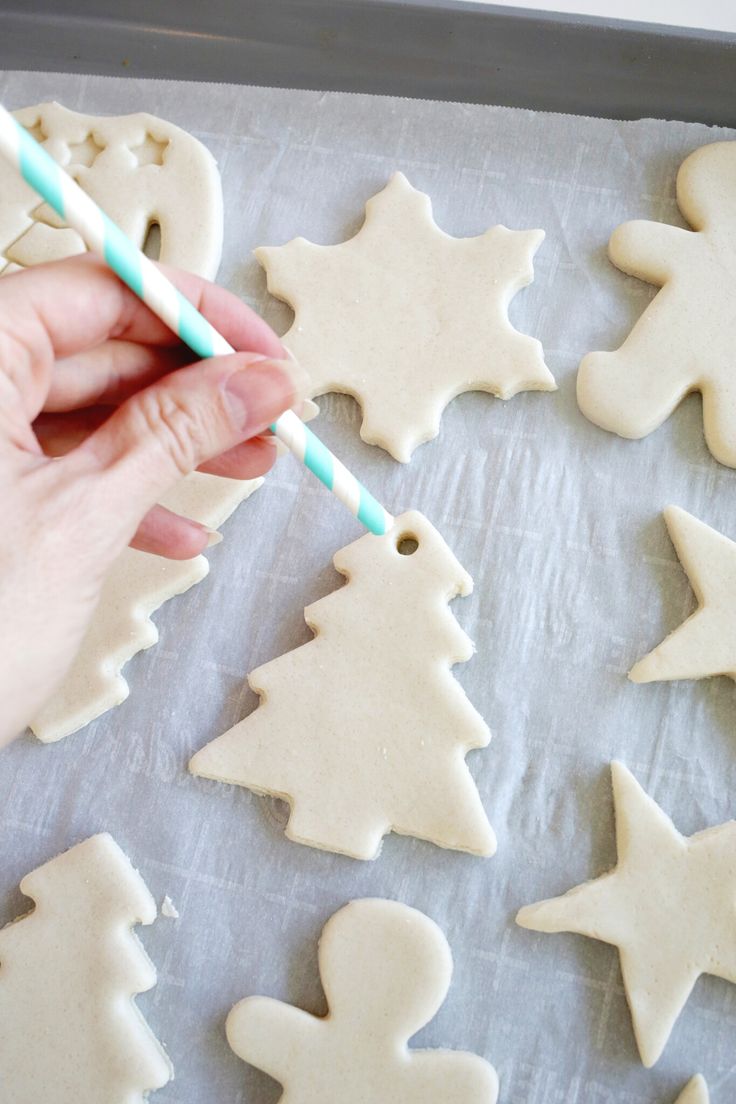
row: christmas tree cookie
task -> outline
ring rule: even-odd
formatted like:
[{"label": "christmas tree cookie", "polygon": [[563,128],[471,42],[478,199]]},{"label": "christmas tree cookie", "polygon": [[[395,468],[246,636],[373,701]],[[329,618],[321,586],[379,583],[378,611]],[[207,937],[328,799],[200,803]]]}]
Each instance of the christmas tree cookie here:
[{"label": "christmas tree cookie", "polygon": [[706,973],[736,983],[736,822],[730,821],[687,838],[680,835],[668,817],[642,789],[623,763],[612,763],[618,863],[614,870],[559,897],[522,908],[516,920],[523,927],[542,932],[576,932],[618,947],[624,984],[641,1059],[650,1068],[660,1057],[674,1025],[700,975]]},{"label": "christmas tree cookie", "polygon": [[[394,529],[382,538],[368,534],[337,553],[334,567],[348,578],[348,585],[307,608],[304,616],[316,639],[255,670],[247,681],[261,697],[260,708],[194,755],[189,769],[195,774],[286,798],[292,807],[286,835],[296,841],[362,859],[375,858],[384,835],[392,830],[479,855],[493,854],[496,842],[464,758],[469,749],[486,746],[491,734],[451,673],[452,664],[470,659],[474,648],[446,605],[456,594],[469,595],[473,583],[438,533],[421,513],[409,512],[398,518]],[[402,555],[408,537],[417,545],[412,555]]]},{"label": "christmas tree cookie", "polygon": [[736,283],[736,142],[719,142],[699,148],[684,161],[677,176],[677,197],[680,210],[696,232],[658,223],[634,220],[617,228],[609,242],[609,257],[622,271],[661,287],[618,351],[589,353],[581,362],[577,387],[580,410],[595,424],[627,438],[643,438],[661,425],[690,391],[702,392],[705,439],[714,457],[725,465],[736,466],[736,367],[734,360],[736,321],[733,306],[733,290]]},{"label": "christmas tree cookie", "polygon": [[173,1077],[170,1062],[132,1001],[133,996],[155,985],[155,969],[131,929],[135,923],[151,924],[157,915],[155,904],[142,879],[109,834],[94,836],[25,876],[20,890],[35,902],[34,910],[0,931],[0,1100],[21,1104],[142,1104],[149,1092],[166,1084]]},{"label": "christmas tree cookie", "polygon": [[679,558],[695,591],[699,605],[698,610],[657,647],[634,666],[628,676],[636,683],[726,675],[736,680],[736,544],[680,508],[670,506],[664,512],[665,521]]},{"label": "christmas tree cookie", "polygon": [[299,237],[282,247],[257,249],[255,254],[266,270],[269,291],[295,309],[295,321],[283,340],[310,375],[313,396],[333,391],[354,395],[362,409],[361,437],[368,443],[381,445],[398,461],[408,462],[416,447],[438,435],[442,411],[456,395],[478,389],[507,400],[522,390],[555,390],[555,383],[544,362],[540,342],[513,329],[506,310],[514,294],[533,280],[532,259],[544,236],[542,230],[512,231],[497,225],[478,237],[459,239],[442,232],[433,221],[429,197],[413,188],[401,173],[395,173],[385,188],[367,202],[365,223],[356,236],[338,245],[323,247]]},{"label": "christmas tree cookie", "polygon": [[250,997],[237,1004],[227,1019],[227,1036],[233,1050],[245,1061],[266,1072],[285,1087],[281,1100],[293,1104],[346,1104],[353,1101],[410,1104],[496,1104],[499,1083],[492,1065],[474,1054],[444,1050],[409,1049],[408,1040],[436,1015],[449,989],[452,971],[451,951],[440,929],[419,911],[393,901],[368,899],[351,902],[328,921],[319,944],[320,973],[330,1012],[322,1019],[288,1005],[263,997]]},{"label": "christmas tree cookie", "polygon": [[[164,602],[192,587],[209,573],[207,556],[200,555],[188,560],[172,560],[127,547],[114,563],[107,576],[97,608],[74,661],[62,684],[31,721],[31,730],[44,743],[57,742],[128,698],[129,686],[122,673],[123,666],[137,653],[158,642],[158,630],[150,617]],[[194,472],[180,481],[160,500],[167,508],[214,528],[222,524],[239,505],[262,484],[262,480],[238,480]]]}]

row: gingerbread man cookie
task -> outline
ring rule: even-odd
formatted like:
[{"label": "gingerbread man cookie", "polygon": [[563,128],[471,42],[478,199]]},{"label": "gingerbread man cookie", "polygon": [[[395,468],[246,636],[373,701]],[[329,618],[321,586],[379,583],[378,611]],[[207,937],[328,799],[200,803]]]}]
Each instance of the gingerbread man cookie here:
[{"label": "gingerbread man cookie", "polygon": [[620,348],[614,352],[592,352],[582,359],[576,389],[580,409],[592,422],[625,438],[643,438],[661,425],[690,391],[702,392],[705,439],[714,457],[725,465],[736,467],[736,316],[733,305],[736,282],[736,141],[712,143],[697,150],[684,161],[677,176],[677,203],[694,231],[647,221],[632,221],[619,226],[610,239],[609,254],[613,263],[627,273],[661,287]]}]

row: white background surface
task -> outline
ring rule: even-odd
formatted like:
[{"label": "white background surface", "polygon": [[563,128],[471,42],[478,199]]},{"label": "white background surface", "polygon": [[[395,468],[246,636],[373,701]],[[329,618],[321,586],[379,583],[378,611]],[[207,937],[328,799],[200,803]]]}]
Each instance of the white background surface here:
[{"label": "white background surface", "polygon": [[[713,31],[728,31],[736,33],[736,3],[732,0],[634,0],[532,0],[492,0],[508,8],[528,8],[532,10],[572,12],[579,15],[597,15],[602,19],[630,19],[645,23],[668,23],[674,26],[697,26]],[[485,0],[473,0],[482,4]]]},{"label": "white background surface", "polygon": [[680,123],[618,123],[485,107],[327,94],[46,75],[0,76],[0,97],[10,108],[51,97],[92,114],[148,109],[190,129],[210,147],[222,167],[227,242],[219,279],[285,330],[291,312],[269,299],[251,249],[302,234],[323,244],[343,240],[360,226],[364,204],[397,168],[432,196],[438,225],[454,235],[476,235],[494,223],[546,230],[533,285],[515,298],[510,315],[518,328],[541,339],[560,391],[519,395],[508,403],[469,394],[450,404],[438,439],[418,450],[408,468],[359,441],[357,407],[347,399],[328,398],[315,428],[394,512],[413,506],[427,513],[475,579],[475,593],[452,607],[478,653],[455,673],[494,733],[493,742],[468,760],[500,842],[497,856],[485,861],[393,836],[375,863],[361,863],[294,845],[283,838],[284,810],[278,803],[187,775],[189,755],[255,707],[246,672],[309,638],[302,607],[340,586],[330,556],[360,533],[347,512],[289,457],[227,525],[207,580],[159,612],[160,644],[125,668],[133,690],[127,703],[57,746],[22,738],[0,756],[0,923],[24,911],[17,884],[27,871],[93,832],[109,829],[139,868],[159,903],[168,893],[182,916],[140,932],[161,974],[157,988],[138,1002],[155,1032],[169,1047],[178,1079],[152,1099],[158,1104],[274,1104],[279,1088],[230,1053],[222,1029],[229,1006],[247,994],[264,993],[322,1012],[315,945],[324,920],[350,898],[381,894],[417,906],[441,924],[456,956],[453,988],[442,1011],[416,1042],[478,1051],[497,1066],[505,1104],[670,1104],[687,1079],[700,1069],[711,1082],[713,1104],[731,1104],[736,1094],[736,986],[701,978],[658,1067],[648,1072],[638,1063],[615,950],[582,937],[536,935],[513,925],[517,908],[599,874],[615,861],[608,762],[619,756],[686,834],[726,820],[735,812],[735,686],[729,679],[635,687],[624,678],[627,668],[689,613],[694,600],[666,534],[660,510],[673,501],[735,538],[736,472],[719,466],[704,449],[698,397],[691,397],[664,427],[641,443],[626,442],[594,428],[578,412],[574,395],[576,366],[586,350],[616,347],[647,303],[652,290],[612,268],[604,248],[612,228],[632,216],[680,222],[673,196],[675,169],[692,149],[733,132]]},{"label": "white background surface", "polygon": [[731,0],[643,0],[532,0],[492,0],[493,3],[505,6],[591,15],[603,18],[622,19],[725,31],[736,33],[736,4]]}]

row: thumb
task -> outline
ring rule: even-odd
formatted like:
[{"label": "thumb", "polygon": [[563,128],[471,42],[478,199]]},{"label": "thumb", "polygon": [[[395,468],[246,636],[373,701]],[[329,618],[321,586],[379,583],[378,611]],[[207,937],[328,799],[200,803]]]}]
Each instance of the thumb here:
[{"label": "thumb", "polygon": [[131,537],[144,515],[175,482],[208,460],[261,433],[284,412],[302,399],[307,377],[295,362],[268,359],[256,354],[240,353],[205,360],[174,372],[125,401],[105,423],[65,458],[95,476],[106,515],[112,511]]}]

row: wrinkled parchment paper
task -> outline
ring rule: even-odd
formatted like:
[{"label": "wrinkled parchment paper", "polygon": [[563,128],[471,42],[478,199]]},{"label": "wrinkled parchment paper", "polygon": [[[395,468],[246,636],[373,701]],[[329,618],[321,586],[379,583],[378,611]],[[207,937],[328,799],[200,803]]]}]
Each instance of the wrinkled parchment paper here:
[{"label": "wrinkled parchment paper", "polygon": [[595,428],[580,415],[574,397],[575,369],[585,351],[617,347],[653,291],[618,272],[605,258],[606,239],[618,222],[639,216],[682,224],[673,196],[676,167],[695,147],[735,133],[672,121],[615,122],[489,107],[340,94],[12,72],[0,78],[0,97],[9,108],[52,98],[89,113],[152,112],[192,131],[218,158],[225,190],[225,251],[219,279],[284,332],[291,312],[271,299],[251,250],[302,235],[318,243],[340,242],[360,226],[364,204],[398,168],[432,197],[437,224],[453,235],[476,235],[493,224],[546,230],[533,284],[511,304],[514,325],[541,339],[560,392],[522,394],[505,404],[486,395],[464,395],[446,410],[439,439],[421,448],[407,468],[358,440],[358,408],[347,398],[328,397],[314,427],[392,511],[418,507],[437,525],[475,580],[475,593],[452,608],[478,649],[456,675],[495,733],[491,746],[468,759],[500,841],[497,856],[485,861],[393,836],[376,863],[363,864],[288,843],[280,803],[187,775],[189,755],[256,706],[244,676],[254,667],[308,639],[302,608],[340,585],[330,557],[361,532],[345,510],[288,456],[225,528],[225,541],[211,552],[212,575],[157,615],[162,641],[127,666],[130,700],[81,732],[51,747],[23,737],[0,756],[0,921],[10,920],[27,906],[16,888],[22,874],[91,833],[107,828],[127,851],[160,902],[167,893],[181,914],[140,933],[159,970],[159,985],[138,1003],[173,1058],[177,1079],[153,1098],[162,1104],[271,1104],[280,1096],[277,1084],[241,1063],[228,1049],[222,1024],[232,1002],[248,994],[269,994],[318,1012],[325,1010],[316,968],[316,940],[326,918],[351,897],[382,894],[415,905],[441,924],[453,948],[456,972],[448,1001],[415,1043],[476,1050],[497,1065],[505,1104],[669,1104],[687,1078],[698,1069],[708,1076],[715,1104],[728,1104],[736,1093],[736,986],[701,978],[655,1071],[644,1071],[637,1057],[614,949],[580,937],[534,935],[513,925],[516,908],[603,872],[615,859],[608,761],[620,756],[685,834],[726,820],[733,814],[736,773],[735,688],[730,680],[634,686],[624,678],[627,668],[689,613],[694,599],[667,536],[660,510],[673,502],[736,538],[736,474],[713,461],[702,440],[699,397],[690,397],[663,428],[642,442],[626,442]]}]

